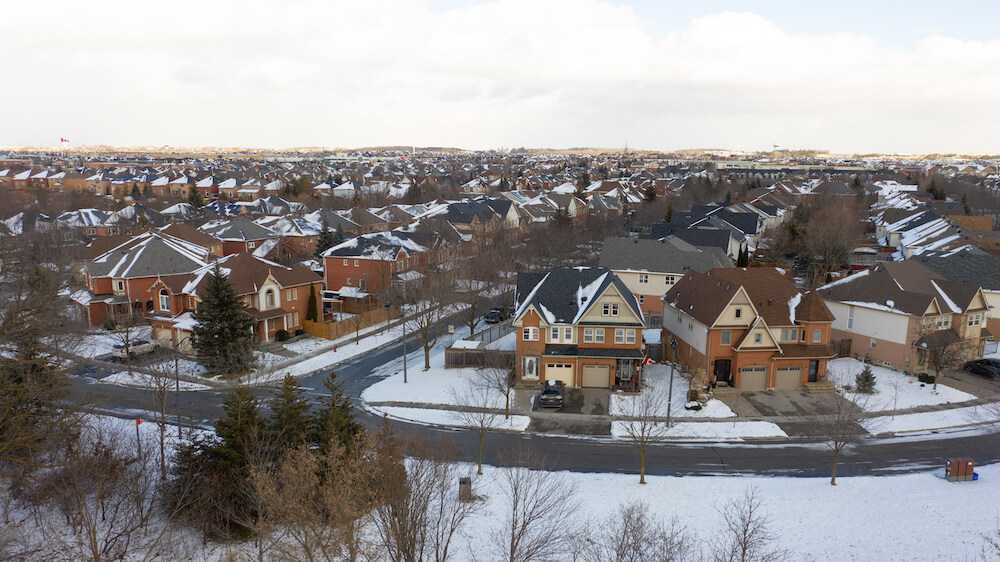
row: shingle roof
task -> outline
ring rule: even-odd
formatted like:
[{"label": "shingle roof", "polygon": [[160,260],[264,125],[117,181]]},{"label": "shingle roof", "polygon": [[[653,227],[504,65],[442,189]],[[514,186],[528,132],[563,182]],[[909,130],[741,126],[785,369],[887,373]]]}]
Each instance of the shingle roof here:
[{"label": "shingle roof", "polygon": [[952,281],[973,284],[988,290],[1000,290],[1000,256],[980,254],[965,251],[949,256],[943,256],[919,257],[914,260]]},{"label": "shingle roof", "polygon": [[159,232],[149,231],[116,248],[102,254],[87,264],[88,271],[92,277],[136,278],[190,272],[207,265],[208,253],[204,248]]},{"label": "shingle roof", "polygon": [[665,273],[683,273],[689,270],[705,272],[715,268],[733,267],[730,259],[721,249],[714,247],[698,248],[676,237],[670,236],[662,240],[618,238],[606,238],[598,265],[614,270],[629,270]]},{"label": "shingle roof", "polygon": [[[584,314],[607,288],[613,285],[638,318],[642,319],[643,315],[634,296],[619,278],[607,268],[599,267],[555,267],[525,293],[525,285],[520,280],[522,274],[518,273],[518,307],[514,317],[520,317],[529,305],[534,307],[548,324],[576,324]],[[533,280],[537,274],[528,274]]]}]

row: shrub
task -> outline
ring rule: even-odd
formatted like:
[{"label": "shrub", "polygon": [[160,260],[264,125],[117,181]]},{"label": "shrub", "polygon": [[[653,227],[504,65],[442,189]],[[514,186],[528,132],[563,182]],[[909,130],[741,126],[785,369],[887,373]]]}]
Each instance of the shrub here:
[{"label": "shrub", "polygon": [[687,401],[689,402],[698,401],[699,399],[699,391],[696,389],[689,389],[687,396]]},{"label": "shrub", "polygon": [[276,333],[276,339],[277,341],[282,342],[287,341],[289,338],[289,334],[286,330],[282,329],[279,329]]},{"label": "shrub", "polygon": [[918,373],[918,381],[923,383],[932,384],[935,382],[936,376],[934,375],[930,375],[927,373]]},{"label": "shrub", "polygon": [[855,384],[858,393],[870,394],[874,392],[876,380],[873,372],[870,366],[866,364],[861,372],[856,375]]}]

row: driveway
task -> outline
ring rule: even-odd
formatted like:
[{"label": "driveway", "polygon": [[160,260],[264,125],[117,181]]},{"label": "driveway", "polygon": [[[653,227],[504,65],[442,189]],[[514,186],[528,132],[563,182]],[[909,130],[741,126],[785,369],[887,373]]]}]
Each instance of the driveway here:
[{"label": "driveway", "polygon": [[838,393],[818,394],[811,394],[802,390],[788,390],[786,391],[758,392],[743,392],[742,399],[749,403],[762,416],[777,418],[773,420],[784,431],[791,437],[823,437],[825,432],[822,424],[816,422],[796,420],[782,420],[783,417],[791,417],[832,414],[836,412],[838,402],[844,400]]},{"label": "driveway", "polygon": [[527,431],[551,434],[568,434],[608,436],[611,432],[611,420],[608,413],[610,391],[606,389],[578,388],[569,388],[564,391],[564,406],[558,409],[540,407],[536,398],[531,411],[531,422]]}]

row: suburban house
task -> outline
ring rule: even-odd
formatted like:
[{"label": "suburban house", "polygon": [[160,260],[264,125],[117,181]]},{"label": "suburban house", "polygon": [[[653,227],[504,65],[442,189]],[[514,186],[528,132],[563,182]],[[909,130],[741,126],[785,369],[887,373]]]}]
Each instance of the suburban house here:
[{"label": "suburban house", "polygon": [[994,338],[1000,334],[1000,256],[979,253],[967,250],[961,252],[926,255],[919,256],[916,261],[950,280],[978,286],[982,289],[986,301],[989,307],[994,312],[987,312],[986,316],[988,320],[984,322],[985,327],[990,332],[989,336]]},{"label": "suburban house", "polygon": [[862,357],[909,372],[923,371],[928,368],[929,355],[955,345],[965,348],[970,357],[982,356],[983,344],[988,331],[983,329],[988,311],[988,303],[980,285],[953,281],[914,260],[898,262],[888,262],[831,283],[817,289],[835,318],[832,328],[832,340],[839,343],[841,354]]},{"label": "suburban house", "polygon": [[557,267],[545,274],[519,273],[517,284],[517,307],[511,321],[516,333],[517,376],[519,381],[528,383],[558,380],[572,387],[590,387],[609,388],[618,384],[629,385],[639,383],[644,356],[642,336],[644,318],[637,301],[628,288],[614,273],[604,267]]},{"label": "suburban house", "polygon": [[831,324],[834,317],[816,292],[802,293],[790,280],[773,268],[722,268],[703,273],[689,270],[663,297],[663,342],[677,341],[676,360],[696,371],[701,370],[718,384],[748,391],[772,389],[798,389],[811,383],[821,383],[825,377],[827,361],[836,355],[830,341]]},{"label": "suburban house", "polygon": [[147,291],[159,276],[193,272],[208,265],[210,258],[209,251],[200,246],[158,231],[147,231],[89,260],[84,267],[84,288],[72,294],[71,299],[79,308],[82,318],[91,326],[101,326],[105,321],[120,322],[125,318],[140,317],[154,308],[154,303]]},{"label": "suburban house", "polygon": [[243,253],[235,253],[190,273],[158,276],[147,289],[148,297],[154,304],[147,317],[153,329],[153,338],[177,346],[181,341],[181,349],[190,349],[187,339],[197,323],[193,316],[209,278],[216,266],[226,276],[248,311],[256,320],[254,331],[259,341],[274,341],[280,329],[292,334],[302,328],[307,315],[310,286],[315,293],[318,304],[321,293],[321,278],[309,269],[301,266],[287,267]]},{"label": "suburban house", "polygon": [[622,238],[607,238],[604,243],[599,265],[613,271],[635,296],[644,315],[655,318],[658,328],[662,307],[661,297],[682,277],[690,270],[705,272],[715,268],[733,267],[732,262],[721,249],[713,247],[696,247],[674,236],[669,236],[661,240]]},{"label": "suburban house", "polygon": [[322,254],[325,286],[330,291],[334,291],[349,304],[358,305],[362,301],[370,301],[373,295],[383,294],[395,283],[419,281],[419,273],[428,263],[428,247],[422,240],[427,237],[420,233],[395,230],[388,232],[377,232],[356,237],[328,249]]},{"label": "suburban house", "polygon": [[251,253],[265,241],[275,237],[274,233],[270,230],[257,224],[250,220],[242,217],[233,217],[235,218],[211,221],[202,225],[199,230],[222,241],[223,245],[223,253],[227,255],[239,252],[246,252]]}]

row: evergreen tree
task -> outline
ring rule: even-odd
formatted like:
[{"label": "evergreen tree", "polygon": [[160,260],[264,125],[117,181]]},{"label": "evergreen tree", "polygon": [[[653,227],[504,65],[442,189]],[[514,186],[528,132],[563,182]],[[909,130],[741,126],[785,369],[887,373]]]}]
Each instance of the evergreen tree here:
[{"label": "evergreen tree", "polygon": [[138,185],[134,184],[133,185],[131,189],[130,194],[133,200],[140,200],[142,196],[139,188]]},{"label": "evergreen tree", "polygon": [[972,215],[972,210],[968,200],[967,192],[963,192],[962,200],[961,201],[963,206],[964,214],[967,215]]},{"label": "evergreen tree", "polygon": [[263,434],[265,427],[260,417],[259,406],[258,402],[246,386],[240,385],[234,391],[226,400],[223,405],[224,415],[216,421],[215,428],[219,441],[213,449],[213,453],[219,460],[231,463],[232,468],[242,468],[248,466],[248,452],[252,446],[254,441],[260,438]]},{"label": "evergreen tree", "polygon": [[738,256],[736,264],[737,267],[747,267],[749,264],[748,247],[741,247]]},{"label": "evergreen tree", "polygon": [[307,303],[306,320],[314,322],[318,322],[318,304],[315,289],[315,285],[310,285],[310,295]]},{"label": "evergreen tree", "polygon": [[201,208],[205,204],[202,196],[199,190],[195,186],[191,186],[187,195],[187,202],[191,205],[196,208]]},{"label": "evergreen tree", "polygon": [[334,232],[333,241],[333,245],[339,245],[345,241],[345,236],[341,225],[338,225]]},{"label": "evergreen tree", "polygon": [[324,251],[335,245],[333,235],[326,217],[324,214],[321,221],[321,229],[317,240],[317,244],[313,254],[315,257],[319,258]]},{"label": "evergreen tree", "polygon": [[727,190],[726,195],[724,200],[724,204],[727,205],[731,204],[732,198],[732,192]]},{"label": "evergreen tree", "polygon": [[308,435],[310,403],[304,397],[304,390],[291,375],[286,375],[280,387],[273,392],[273,396],[269,404],[271,411],[270,429],[287,449],[297,447],[305,443]]},{"label": "evergreen tree", "polygon": [[347,448],[351,447],[363,429],[361,424],[354,419],[349,398],[344,395],[341,385],[337,382],[335,374],[332,370],[323,384],[329,394],[314,418],[312,424],[312,440],[324,453],[328,448],[331,442],[335,442]]},{"label": "evergreen tree", "polygon": [[674,206],[672,201],[667,204],[668,205],[665,217],[665,222],[669,223],[672,220],[672,216],[674,212]]},{"label": "evergreen tree", "polygon": [[655,188],[653,184],[651,184],[644,190],[644,200],[647,202],[654,202],[657,196]]},{"label": "evergreen tree", "polygon": [[255,339],[252,329],[256,322],[246,310],[227,277],[217,266],[210,276],[200,303],[193,317],[198,323],[193,330],[193,346],[202,364],[210,371],[225,374],[242,374],[253,368],[255,361],[253,350]]}]

